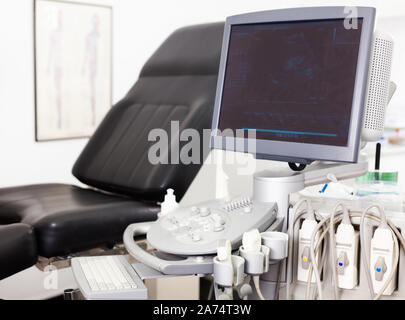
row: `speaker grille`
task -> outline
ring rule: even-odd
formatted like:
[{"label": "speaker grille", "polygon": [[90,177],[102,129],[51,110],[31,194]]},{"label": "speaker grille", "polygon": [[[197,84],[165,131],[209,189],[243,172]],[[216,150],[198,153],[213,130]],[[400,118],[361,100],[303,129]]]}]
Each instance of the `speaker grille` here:
[{"label": "speaker grille", "polygon": [[387,102],[389,91],[389,86],[391,71],[391,65],[393,50],[393,41],[379,37],[375,37],[373,47],[369,78],[369,83],[367,97],[364,127],[371,130],[383,131],[385,119],[385,109]]}]

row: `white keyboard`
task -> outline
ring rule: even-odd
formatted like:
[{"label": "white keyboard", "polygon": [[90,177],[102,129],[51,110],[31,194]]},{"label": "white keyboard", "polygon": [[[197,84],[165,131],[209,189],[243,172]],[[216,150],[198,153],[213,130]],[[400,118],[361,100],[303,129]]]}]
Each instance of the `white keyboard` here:
[{"label": "white keyboard", "polygon": [[72,269],[77,282],[82,293],[88,299],[147,299],[147,291],[142,281],[128,261],[126,256],[97,256],[95,257],[81,257],[72,259]]}]

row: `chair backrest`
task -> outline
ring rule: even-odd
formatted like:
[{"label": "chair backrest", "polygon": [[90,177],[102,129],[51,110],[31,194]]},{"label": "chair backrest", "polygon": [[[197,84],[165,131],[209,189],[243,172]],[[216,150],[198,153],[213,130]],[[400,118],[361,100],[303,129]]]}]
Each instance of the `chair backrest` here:
[{"label": "chair backrest", "polygon": [[[152,164],[148,158],[149,148],[157,142],[147,140],[151,129],[161,128],[170,133],[171,121],[179,121],[180,131],[185,128],[193,128],[199,131],[202,138],[202,130],[211,127],[224,25],[222,22],[186,27],[175,31],[159,48],[145,64],[138,80],[125,97],[110,110],[86,146],[73,167],[73,175],[84,183],[99,189],[119,194],[128,195],[140,200],[162,201],[167,188],[175,189],[177,199],[181,199],[200,168],[202,164]],[[177,137],[169,137],[170,143],[166,151],[169,155],[172,148],[181,148],[188,142],[179,142]]]}]

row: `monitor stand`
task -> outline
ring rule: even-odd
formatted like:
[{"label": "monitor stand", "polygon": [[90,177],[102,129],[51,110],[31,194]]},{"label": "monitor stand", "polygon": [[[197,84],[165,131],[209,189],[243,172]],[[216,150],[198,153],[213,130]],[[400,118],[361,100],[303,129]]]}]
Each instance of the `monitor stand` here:
[{"label": "monitor stand", "polygon": [[333,174],[339,180],[354,178],[366,174],[368,170],[368,162],[367,158],[364,154],[360,154],[357,163],[314,162],[301,171],[293,171],[267,170],[255,173],[253,181],[253,199],[262,202],[276,202],[278,205],[278,217],[284,218],[283,232],[287,230],[287,226],[289,203],[290,194],[297,192],[309,186],[325,183],[330,181],[327,177],[328,174]]},{"label": "monitor stand", "polygon": [[300,164],[296,165],[298,164],[292,162],[288,162],[289,167],[294,171],[301,171],[305,169],[307,165],[308,164]]}]

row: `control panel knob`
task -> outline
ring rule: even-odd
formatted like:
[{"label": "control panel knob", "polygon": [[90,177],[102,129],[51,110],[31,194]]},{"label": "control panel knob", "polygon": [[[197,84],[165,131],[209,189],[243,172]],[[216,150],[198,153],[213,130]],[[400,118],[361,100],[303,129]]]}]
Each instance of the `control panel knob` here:
[{"label": "control panel knob", "polygon": [[198,214],[200,211],[198,207],[194,206],[192,207],[191,208],[191,214],[194,215]]},{"label": "control panel knob", "polygon": [[210,215],[211,214],[210,209],[206,207],[202,207],[201,209],[200,207],[200,216],[205,217]]},{"label": "control panel knob", "polygon": [[219,223],[219,224],[223,225],[225,224],[225,220],[219,215],[217,214],[213,214],[212,216],[212,220],[213,219],[215,223]]},{"label": "control panel knob", "polygon": [[223,230],[224,230],[224,226],[219,222],[216,222],[214,225],[214,232],[219,232]]},{"label": "control panel knob", "polygon": [[198,234],[193,234],[192,236],[192,240],[195,242],[201,241],[201,236]]}]

